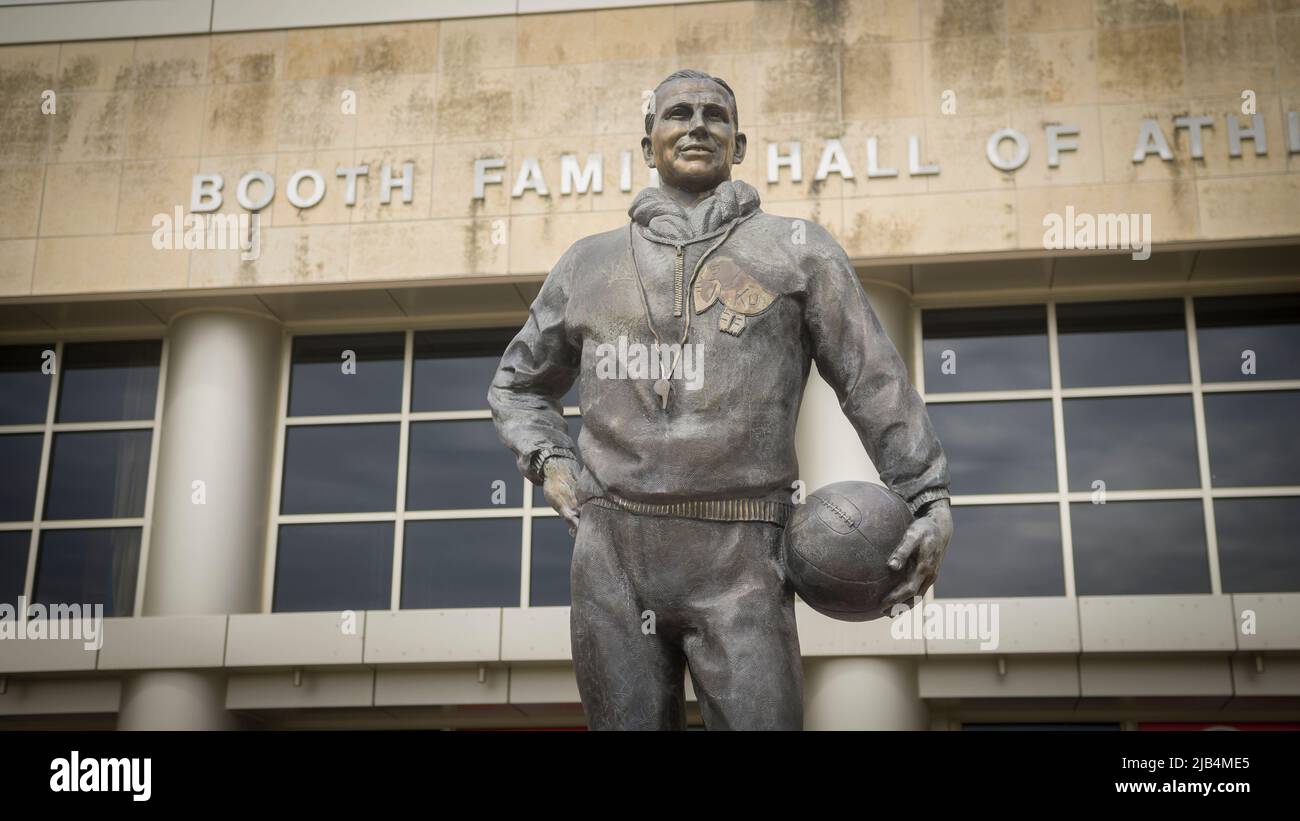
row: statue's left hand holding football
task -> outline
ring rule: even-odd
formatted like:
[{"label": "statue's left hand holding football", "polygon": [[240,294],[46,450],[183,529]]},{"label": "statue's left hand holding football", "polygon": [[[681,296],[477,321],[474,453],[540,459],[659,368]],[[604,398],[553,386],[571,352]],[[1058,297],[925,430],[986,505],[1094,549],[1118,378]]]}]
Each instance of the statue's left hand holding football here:
[{"label": "statue's left hand holding football", "polygon": [[901,604],[909,608],[914,597],[921,596],[934,584],[946,549],[953,532],[952,516],[948,499],[942,499],[929,504],[921,515],[917,517],[905,534],[899,546],[890,557],[889,564],[892,569],[908,568],[905,579],[884,599],[882,615],[891,616],[894,606]]}]

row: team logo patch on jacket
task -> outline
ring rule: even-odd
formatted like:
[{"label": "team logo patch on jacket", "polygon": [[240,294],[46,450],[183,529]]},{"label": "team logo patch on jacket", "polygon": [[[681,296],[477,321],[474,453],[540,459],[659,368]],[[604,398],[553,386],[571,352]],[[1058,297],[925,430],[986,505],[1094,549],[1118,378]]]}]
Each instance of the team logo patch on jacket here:
[{"label": "team logo patch on jacket", "polygon": [[776,300],[776,295],[762,287],[754,278],[747,274],[730,258],[720,257],[712,260],[701,269],[693,287],[695,309],[698,314],[704,313],[716,302],[721,302],[724,308],[719,317],[719,330],[738,337],[746,326],[746,317],[756,316],[766,310]]}]

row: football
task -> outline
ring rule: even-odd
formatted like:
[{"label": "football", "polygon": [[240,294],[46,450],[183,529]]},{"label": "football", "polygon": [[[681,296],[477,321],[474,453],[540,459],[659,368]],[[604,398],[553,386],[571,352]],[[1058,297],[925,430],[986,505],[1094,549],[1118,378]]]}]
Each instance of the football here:
[{"label": "football", "polygon": [[808,495],[803,504],[798,506],[787,524],[783,539],[783,554],[787,576],[799,596],[815,610],[838,620],[866,621],[881,617],[884,598],[907,577],[908,564],[895,571],[886,564],[914,519],[905,501],[887,488],[866,482],[851,481],[831,484]]}]

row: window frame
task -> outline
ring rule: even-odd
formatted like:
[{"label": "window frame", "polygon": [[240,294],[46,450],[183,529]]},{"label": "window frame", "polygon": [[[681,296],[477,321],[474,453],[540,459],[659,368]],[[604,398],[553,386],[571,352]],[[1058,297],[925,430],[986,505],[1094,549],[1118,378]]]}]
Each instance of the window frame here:
[{"label": "window frame", "polygon": [[[140,528],[140,546],[134,594],[130,617],[142,617],[149,558],[160,439],[163,426],[169,351],[169,342],[165,334],[157,331],[104,335],[51,334],[38,339],[33,336],[0,340],[3,345],[41,344],[54,336],[56,372],[48,387],[46,412],[44,422],[14,425],[0,425],[0,434],[42,434],[42,442],[36,489],[35,507],[31,520],[0,522],[0,531],[30,531],[25,575],[22,595],[29,606],[34,593],[42,531],[124,528]],[[141,516],[85,519],[46,519],[44,515],[53,439],[58,433],[106,431],[150,430],[150,444],[143,512]],[[88,344],[155,340],[161,343],[158,365],[159,371],[152,417],[148,419],[84,422],[57,422],[56,417],[63,373],[65,344]]]},{"label": "window frame", "polygon": [[[1062,387],[1057,305],[1071,303],[1173,299],[1169,292],[1146,294],[1110,292],[1077,296],[1028,298],[1021,295],[999,300],[981,293],[979,301],[912,301],[912,362],[915,386],[926,405],[960,402],[986,402],[1035,399],[1050,399],[1052,407],[1057,479],[1056,491],[1035,493],[955,494],[950,501],[953,506],[1015,504],[1057,504],[1060,519],[1066,599],[1077,598],[1070,503],[1091,502],[1093,491],[1070,491],[1064,424],[1064,402],[1069,399],[1174,395],[1191,396],[1200,486],[1181,489],[1105,490],[1106,503],[1169,500],[1200,500],[1202,504],[1211,595],[1223,595],[1214,508],[1215,499],[1300,497],[1300,484],[1275,486],[1212,487],[1204,397],[1208,394],[1300,390],[1300,379],[1217,382],[1202,382],[1194,300],[1199,296],[1219,296],[1220,292],[1197,294],[1180,291],[1188,350],[1189,378],[1188,382],[1068,388]],[[1036,389],[926,393],[922,311],[949,308],[973,308],[1033,304],[1046,305],[1050,388]],[[1233,291],[1243,296],[1266,296],[1273,291],[1253,290]],[[934,589],[929,590],[925,599],[934,599]]]},{"label": "window frame", "polygon": [[[267,520],[266,546],[260,612],[273,613],[279,533],[282,525],[358,522],[393,522],[392,570],[389,610],[401,611],[405,524],[412,521],[446,520],[517,519],[522,530],[520,537],[520,586],[518,603],[505,606],[528,608],[531,596],[532,525],[534,518],[559,517],[548,505],[533,505],[532,482],[516,473],[522,495],[521,505],[417,511],[406,510],[411,425],[417,422],[492,420],[485,398],[482,409],[449,411],[411,411],[416,333],[447,330],[485,330],[516,326],[513,322],[485,318],[481,323],[448,325],[332,324],[321,326],[286,328],[282,336],[275,437],[272,469],[273,481]],[[290,427],[315,425],[364,424],[369,423],[399,424],[396,495],[392,512],[281,514],[287,432]],[[402,333],[404,337],[400,411],[396,412],[288,417],[289,390],[291,385],[293,340],[299,336],[378,333]],[[564,417],[580,416],[579,406],[563,406]]]}]

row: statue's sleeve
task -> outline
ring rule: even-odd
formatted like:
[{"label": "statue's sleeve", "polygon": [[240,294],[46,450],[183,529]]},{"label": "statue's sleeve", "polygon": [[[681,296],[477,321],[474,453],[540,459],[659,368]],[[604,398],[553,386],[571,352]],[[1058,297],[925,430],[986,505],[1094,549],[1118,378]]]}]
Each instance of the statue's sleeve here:
[{"label": "statue's sleeve", "polygon": [[566,326],[566,311],[575,253],[572,246],[551,271],[531,307],[526,323],[507,347],[489,390],[488,399],[498,436],[515,454],[520,472],[535,484],[542,484],[543,477],[533,471],[530,462],[536,452],[545,449],[577,452],[564,420],[560,400],[577,379],[581,351],[570,342]]},{"label": "statue's sleeve", "polygon": [[815,244],[806,263],[808,279],[805,325],[819,373],[833,387],[842,408],[879,473],[882,481],[907,501],[914,514],[928,502],[948,497],[949,471],[947,461],[920,396],[910,382],[902,359],[881,325],[845,253],[829,235],[818,229],[823,242]]}]

